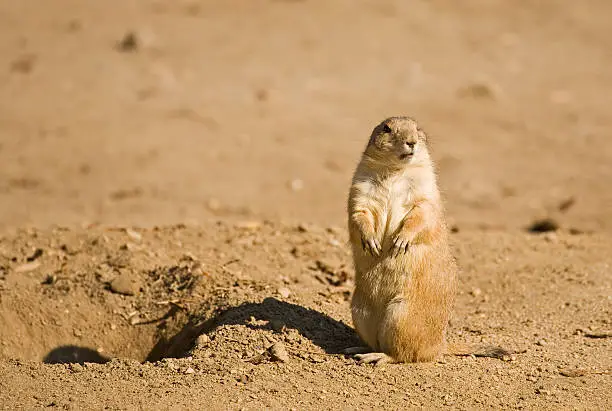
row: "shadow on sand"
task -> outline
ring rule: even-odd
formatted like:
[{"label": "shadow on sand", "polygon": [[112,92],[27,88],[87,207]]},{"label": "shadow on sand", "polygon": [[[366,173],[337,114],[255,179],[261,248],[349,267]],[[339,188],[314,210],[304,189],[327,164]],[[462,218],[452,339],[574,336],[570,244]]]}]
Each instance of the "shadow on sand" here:
[{"label": "shadow on sand", "polygon": [[[274,298],[266,298],[262,303],[247,303],[226,309],[213,318],[202,322],[192,322],[183,327],[177,334],[168,340],[160,340],[151,351],[147,357],[146,361],[156,361],[166,357],[175,358],[183,356],[193,348],[196,338],[201,334],[223,325],[241,325],[253,329],[267,329],[273,331],[272,323],[280,323],[288,328],[295,329],[303,336],[322,349],[327,353],[340,353],[345,347],[363,345],[354,330],[343,322],[334,319],[318,311],[278,300]],[[257,320],[267,321],[267,324],[259,326],[251,324],[251,316]]]},{"label": "shadow on sand", "polygon": [[48,364],[69,363],[77,363],[81,364],[88,363],[98,363],[102,364],[110,361],[111,360],[92,349],[73,345],[66,345],[64,346],[60,346],[52,350],[43,358],[43,362]]}]

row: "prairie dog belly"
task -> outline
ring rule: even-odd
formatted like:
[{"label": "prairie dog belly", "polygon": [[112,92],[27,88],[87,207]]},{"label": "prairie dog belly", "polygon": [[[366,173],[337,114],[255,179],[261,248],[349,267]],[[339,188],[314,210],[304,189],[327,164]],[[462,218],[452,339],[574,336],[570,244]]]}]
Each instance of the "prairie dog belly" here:
[{"label": "prairie dog belly", "polygon": [[380,349],[380,335],[382,323],[387,313],[394,303],[400,302],[417,297],[415,277],[416,268],[422,261],[426,246],[420,245],[414,247],[410,254],[393,257],[389,255],[383,257],[358,276],[352,303],[352,318],[361,337],[368,345],[376,350]]},{"label": "prairie dog belly", "polygon": [[368,270],[362,272],[357,280],[356,287],[367,289],[372,301],[376,301],[378,306],[385,306],[390,300],[402,297],[409,293],[414,284],[415,275],[424,262],[424,258],[427,252],[427,245],[420,244],[412,246],[410,252],[404,255],[394,256],[387,254],[370,266]]},{"label": "prairie dog belly", "polygon": [[400,227],[404,219],[410,210],[410,206],[412,201],[412,185],[410,179],[402,178],[390,182],[389,186],[385,192],[379,194],[384,194],[384,198],[378,200],[386,205],[385,211],[381,216],[383,220],[379,224],[384,230],[380,233],[383,243],[388,246],[393,242],[394,236]]}]

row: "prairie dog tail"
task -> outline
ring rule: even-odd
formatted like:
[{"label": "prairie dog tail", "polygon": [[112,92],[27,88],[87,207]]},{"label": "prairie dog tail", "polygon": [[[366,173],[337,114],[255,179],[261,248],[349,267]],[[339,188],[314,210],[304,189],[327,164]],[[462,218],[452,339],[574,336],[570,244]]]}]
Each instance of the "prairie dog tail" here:
[{"label": "prairie dog tail", "polygon": [[445,355],[464,356],[486,357],[499,359],[505,361],[510,361],[514,359],[515,352],[506,349],[498,346],[458,343],[449,343],[444,353]]}]

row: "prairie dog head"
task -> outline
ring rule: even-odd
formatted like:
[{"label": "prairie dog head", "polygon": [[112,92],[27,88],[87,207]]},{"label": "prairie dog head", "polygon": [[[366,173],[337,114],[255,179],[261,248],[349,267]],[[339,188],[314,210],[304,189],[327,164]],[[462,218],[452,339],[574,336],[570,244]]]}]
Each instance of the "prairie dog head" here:
[{"label": "prairie dog head", "polygon": [[391,117],[386,119],[376,126],[371,135],[365,154],[373,160],[391,165],[400,166],[410,164],[415,165],[428,160],[429,156],[427,149],[426,142],[427,138],[425,133],[419,128],[416,121],[408,117]]}]

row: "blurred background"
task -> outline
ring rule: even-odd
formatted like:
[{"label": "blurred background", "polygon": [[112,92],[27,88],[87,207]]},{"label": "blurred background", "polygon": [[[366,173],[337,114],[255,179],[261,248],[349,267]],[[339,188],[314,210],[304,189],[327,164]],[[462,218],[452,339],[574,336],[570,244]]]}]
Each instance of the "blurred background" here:
[{"label": "blurred background", "polygon": [[612,69],[612,2],[605,0],[566,1],[436,0],[393,1],[385,0],[225,0],[105,0],[1,0],[0,11],[0,229],[29,225],[133,224],[144,226],[200,221],[211,218],[242,219],[266,218],[344,226],[345,204],[351,175],[374,124],[391,115],[413,115],[430,135],[451,222],[460,228],[522,229],[535,219],[551,215],[563,225],[580,230],[612,230]]}]

